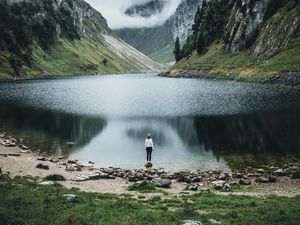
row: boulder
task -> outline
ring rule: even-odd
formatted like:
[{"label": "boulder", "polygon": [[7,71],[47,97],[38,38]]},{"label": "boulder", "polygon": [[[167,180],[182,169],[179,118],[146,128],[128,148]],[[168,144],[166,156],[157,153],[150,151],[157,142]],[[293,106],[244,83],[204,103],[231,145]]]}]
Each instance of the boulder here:
[{"label": "boulder", "polygon": [[152,182],[156,187],[165,188],[170,188],[171,182],[172,184],[171,180],[167,179],[153,179]]},{"label": "boulder", "polygon": [[251,183],[252,182],[248,179],[241,178],[239,181],[239,184],[242,185],[250,185]]},{"label": "boulder", "polygon": [[37,164],[36,168],[40,169],[49,170],[49,165],[44,164],[40,163],[38,164]]},{"label": "boulder", "polygon": [[221,180],[219,180],[211,182],[214,188],[214,189],[219,190],[223,189],[224,185],[225,185],[225,181]]},{"label": "boulder", "polygon": [[109,179],[110,175],[106,173],[100,173],[100,179]]},{"label": "boulder", "polygon": [[87,163],[94,165],[95,163],[96,162],[90,161]]}]

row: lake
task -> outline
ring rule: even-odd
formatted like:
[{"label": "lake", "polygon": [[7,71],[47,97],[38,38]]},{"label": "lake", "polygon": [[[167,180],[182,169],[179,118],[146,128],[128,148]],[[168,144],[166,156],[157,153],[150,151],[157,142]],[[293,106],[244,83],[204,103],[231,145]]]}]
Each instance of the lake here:
[{"label": "lake", "polygon": [[154,140],[153,162],[155,167],[163,167],[170,170],[193,169],[221,169],[226,171],[247,166],[269,163],[284,163],[288,160],[298,160],[300,156],[300,91],[289,88],[257,84],[242,83],[231,81],[217,81],[197,79],[178,79],[158,77],[154,74],[149,75],[133,74],[135,75],[87,76],[40,80],[29,80],[0,83],[0,132],[6,131],[8,135],[20,138],[35,151],[39,150],[55,156],[63,155],[71,159],[77,159],[84,163],[95,161],[98,167],[117,166],[128,168],[141,168],[146,160],[144,141],[147,133],[151,133]]}]

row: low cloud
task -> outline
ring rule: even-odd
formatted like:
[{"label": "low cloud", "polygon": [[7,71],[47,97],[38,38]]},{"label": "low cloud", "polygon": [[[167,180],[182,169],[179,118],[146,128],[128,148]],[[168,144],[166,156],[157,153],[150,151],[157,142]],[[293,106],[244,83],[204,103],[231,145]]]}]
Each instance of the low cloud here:
[{"label": "low cloud", "polygon": [[128,28],[133,28],[152,27],[156,26],[161,25],[166,22],[166,20],[170,18],[174,13],[182,0],[165,0],[165,6],[163,10],[158,14],[154,15],[150,17],[144,18],[140,16],[136,16],[132,17],[125,14],[126,9],[134,5],[142,5],[152,1],[153,0],[85,0],[88,2],[96,9],[107,19],[109,27],[113,29]]}]

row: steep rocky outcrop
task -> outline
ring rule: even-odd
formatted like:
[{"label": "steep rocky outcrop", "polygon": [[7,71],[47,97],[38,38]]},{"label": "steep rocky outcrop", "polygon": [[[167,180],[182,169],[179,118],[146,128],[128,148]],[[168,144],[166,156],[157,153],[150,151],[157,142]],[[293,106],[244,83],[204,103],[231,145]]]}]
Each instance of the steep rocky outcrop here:
[{"label": "steep rocky outcrop", "polygon": [[11,77],[31,77],[41,75],[91,74],[100,73],[154,72],[160,70],[160,65],[130,46],[115,35],[108,26],[105,18],[96,10],[83,0],[35,0],[31,1],[27,0],[1,0],[0,19],[0,78],[7,79]]},{"label": "steep rocky outcrop", "polygon": [[[272,0],[210,0],[207,5],[197,12],[195,18],[194,30],[191,36],[189,36],[181,51],[182,60],[177,63],[168,73],[175,76],[185,74],[189,75],[189,71],[197,71],[201,74],[206,71],[205,77],[210,77],[226,79],[234,79],[274,83],[282,80],[284,84],[293,85],[299,85],[300,63],[300,0],[284,0],[280,1]],[[288,79],[283,78],[288,74]]]},{"label": "steep rocky outcrop", "polygon": [[[183,0],[179,5],[175,13],[162,25],[150,28],[127,28],[116,30],[115,31],[122,39],[153,59],[160,62],[170,62],[174,61],[173,50],[176,37],[178,36],[182,45],[191,33],[195,14],[198,6],[201,6],[202,0]],[[149,17],[154,15],[160,13],[165,5],[163,0],[155,0],[143,5],[133,6],[125,11],[126,15],[131,15],[145,17]]]}]

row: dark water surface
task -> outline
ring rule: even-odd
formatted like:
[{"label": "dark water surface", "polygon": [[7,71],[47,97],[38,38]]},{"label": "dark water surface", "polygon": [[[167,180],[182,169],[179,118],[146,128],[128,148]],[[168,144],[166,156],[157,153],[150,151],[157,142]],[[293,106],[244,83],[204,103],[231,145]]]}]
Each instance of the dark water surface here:
[{"label": "dark water surface", "polygon": [[154,75],[119,75],[117,76],[92,76],[63,79],[37,80],[0,83],[0,131],[5,131],[10,135],[24,139],[26,143],[36,150],[46,151],[54,155],[64,155],[70,158],[75,158],[85,163],[91,160],[96,162],[98,166],[142,167],[145,161],[144,138],[148,132],[153,134],[155,148],[153,159],[155,166],[171,169],[200,169],[219,168],[225,170],[259,163],[282,162],[287,158],[299,159],[300,151],[300,90],[255,84],[239,83],[227,81],[214,81],[195,79],[174,79],[158,77]]}]

